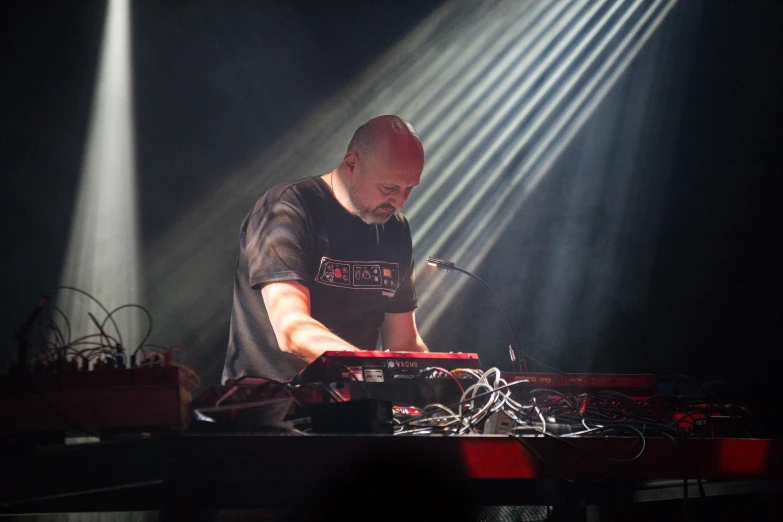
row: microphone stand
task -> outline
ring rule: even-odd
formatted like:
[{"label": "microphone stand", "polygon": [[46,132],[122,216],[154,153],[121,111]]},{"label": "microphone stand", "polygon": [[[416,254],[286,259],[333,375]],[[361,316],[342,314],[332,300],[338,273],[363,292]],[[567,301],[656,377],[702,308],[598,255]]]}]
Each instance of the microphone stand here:
[{"label": "microphone stand", "polygon": [[29,350],[29,346],[26,335],[29,330],[40,315],[42,311],[49,304],[49,296],[43,296],[38,304],[28,315],[15,334],[14,337],[18,344],[18,353],[16,383],[16,391],[20,393],[26,391],[27,386],[27,355]]},{"label": "microphone stand", "polygon": [[507,315],[498,297],[487,283],[474,274],[463,269],[456,267],[454,263],[442,260],[437,258],[430,257],[426,260],[428,265],[448,271],[456,271],[467,275],[473,278],[483,285],[490,293],[495,300],[502,313],[504,319],[513,343],[509,345],[509,355],[513,367],[520,372],[527,371],[527,364],[523,356],[515,337]]}]

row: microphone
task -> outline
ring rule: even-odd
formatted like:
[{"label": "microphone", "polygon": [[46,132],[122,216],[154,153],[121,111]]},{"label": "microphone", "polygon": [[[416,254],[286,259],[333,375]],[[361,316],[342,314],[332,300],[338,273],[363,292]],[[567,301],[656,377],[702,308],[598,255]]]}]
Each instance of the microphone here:
[{"label": "microphone", "polygon": [[18,358],[16,371],[18,372],[16,376],[16,391],[23,392],[27,389],[27,366],[28,343],[26,337],[28,331],[39,317],[44,309],[48,306],[50,300],[49,296],[42,297],[37,305],[28,315],[15,333],[14,337],[18,344]]},{"label": "microphone", "polygon": [[519,372],[527,371],[527,364],[524,358],[521,354],[525,354],[520,349],[515,337],[506,312],[499,299],[489,285],[476,275],[463,269],[456,267],[455,263],[432,257],[427,258],[427,265],[448,271],[456,271],[468,275],[481,283],[490,293],[495,300],[502,313],[504,319],[513,343],[509,345],[509,356],[512,364]]}]

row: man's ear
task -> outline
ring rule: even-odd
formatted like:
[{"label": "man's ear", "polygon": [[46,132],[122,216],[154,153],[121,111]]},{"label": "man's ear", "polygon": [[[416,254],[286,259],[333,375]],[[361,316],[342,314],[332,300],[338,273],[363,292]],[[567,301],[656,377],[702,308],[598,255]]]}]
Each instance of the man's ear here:
[{"label": "man's ear", "polygon": [[343,164],[346,168],[346,172],[349,179],[352,179],[357,165],[358,157],[354,152],[348,151],[344,157]]}]

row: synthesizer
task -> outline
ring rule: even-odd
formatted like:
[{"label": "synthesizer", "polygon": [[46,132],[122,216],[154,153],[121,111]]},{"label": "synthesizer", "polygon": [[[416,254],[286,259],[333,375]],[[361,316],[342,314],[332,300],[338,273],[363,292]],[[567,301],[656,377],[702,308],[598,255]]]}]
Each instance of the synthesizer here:
[{"label": "synthesizer", "polygon": [[331,351],[325,353],[299,373],[294,382],[303,383],[322,383],[328,385],[345,399],[377,399],[391,401],[394,405],[421,406],[434,402],[459,400],[461,392],[453,379],[436,370],[480,369],[481,365],[478,354],[472,353],[418,352],[348,351]]},{"label": "synthesizer", "polygon": [[474,353],[419,352],[347,351],[329,351],[305,368],[297,377],[298,381],[303,383],[322,382],[342,382],[391,383],[411,380],[419,377],[422,371],[437,367],[447,370],[453,370],[459,368],[480,369],[480,361],[478,355]]},{"label": "synthesizer", "polygon": [[145,368],[63,372],[30,375],[29,390],[21,394],[15,390],[13,377],[0,376],[0,410],[9,422],[0,422],[0,436],[40,432],[99,432],[103,430],[127,430],[156,429],[176,432],[186,428],[190,420],[191,394],[186,372],[178,368],[168,366]]},{"label": "synthesizer", "polygon": [[528,381],[514,386],[515,390],[521,391],[536,388],[546,388],[553,389],[563,392],[579,393],[592,392],[603,390],[611,390],[620,392],[631,397],[649,397],[657,393],[655,376],[651,374],[612,374],[590,373],[540,373],[502,372],[501,377],[509,383]]}]

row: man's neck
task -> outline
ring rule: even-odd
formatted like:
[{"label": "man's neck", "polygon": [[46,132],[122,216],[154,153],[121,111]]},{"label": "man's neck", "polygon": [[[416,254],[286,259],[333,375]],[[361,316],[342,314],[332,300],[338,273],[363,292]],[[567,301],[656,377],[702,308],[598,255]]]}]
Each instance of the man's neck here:
[{"label": "man's neck", "polygon": [[352,215],[356,215],[347,193],[347,189],[340,174],[339,167],[321,177],[327,185],[328,185],[333,196],[344,209]]}]

